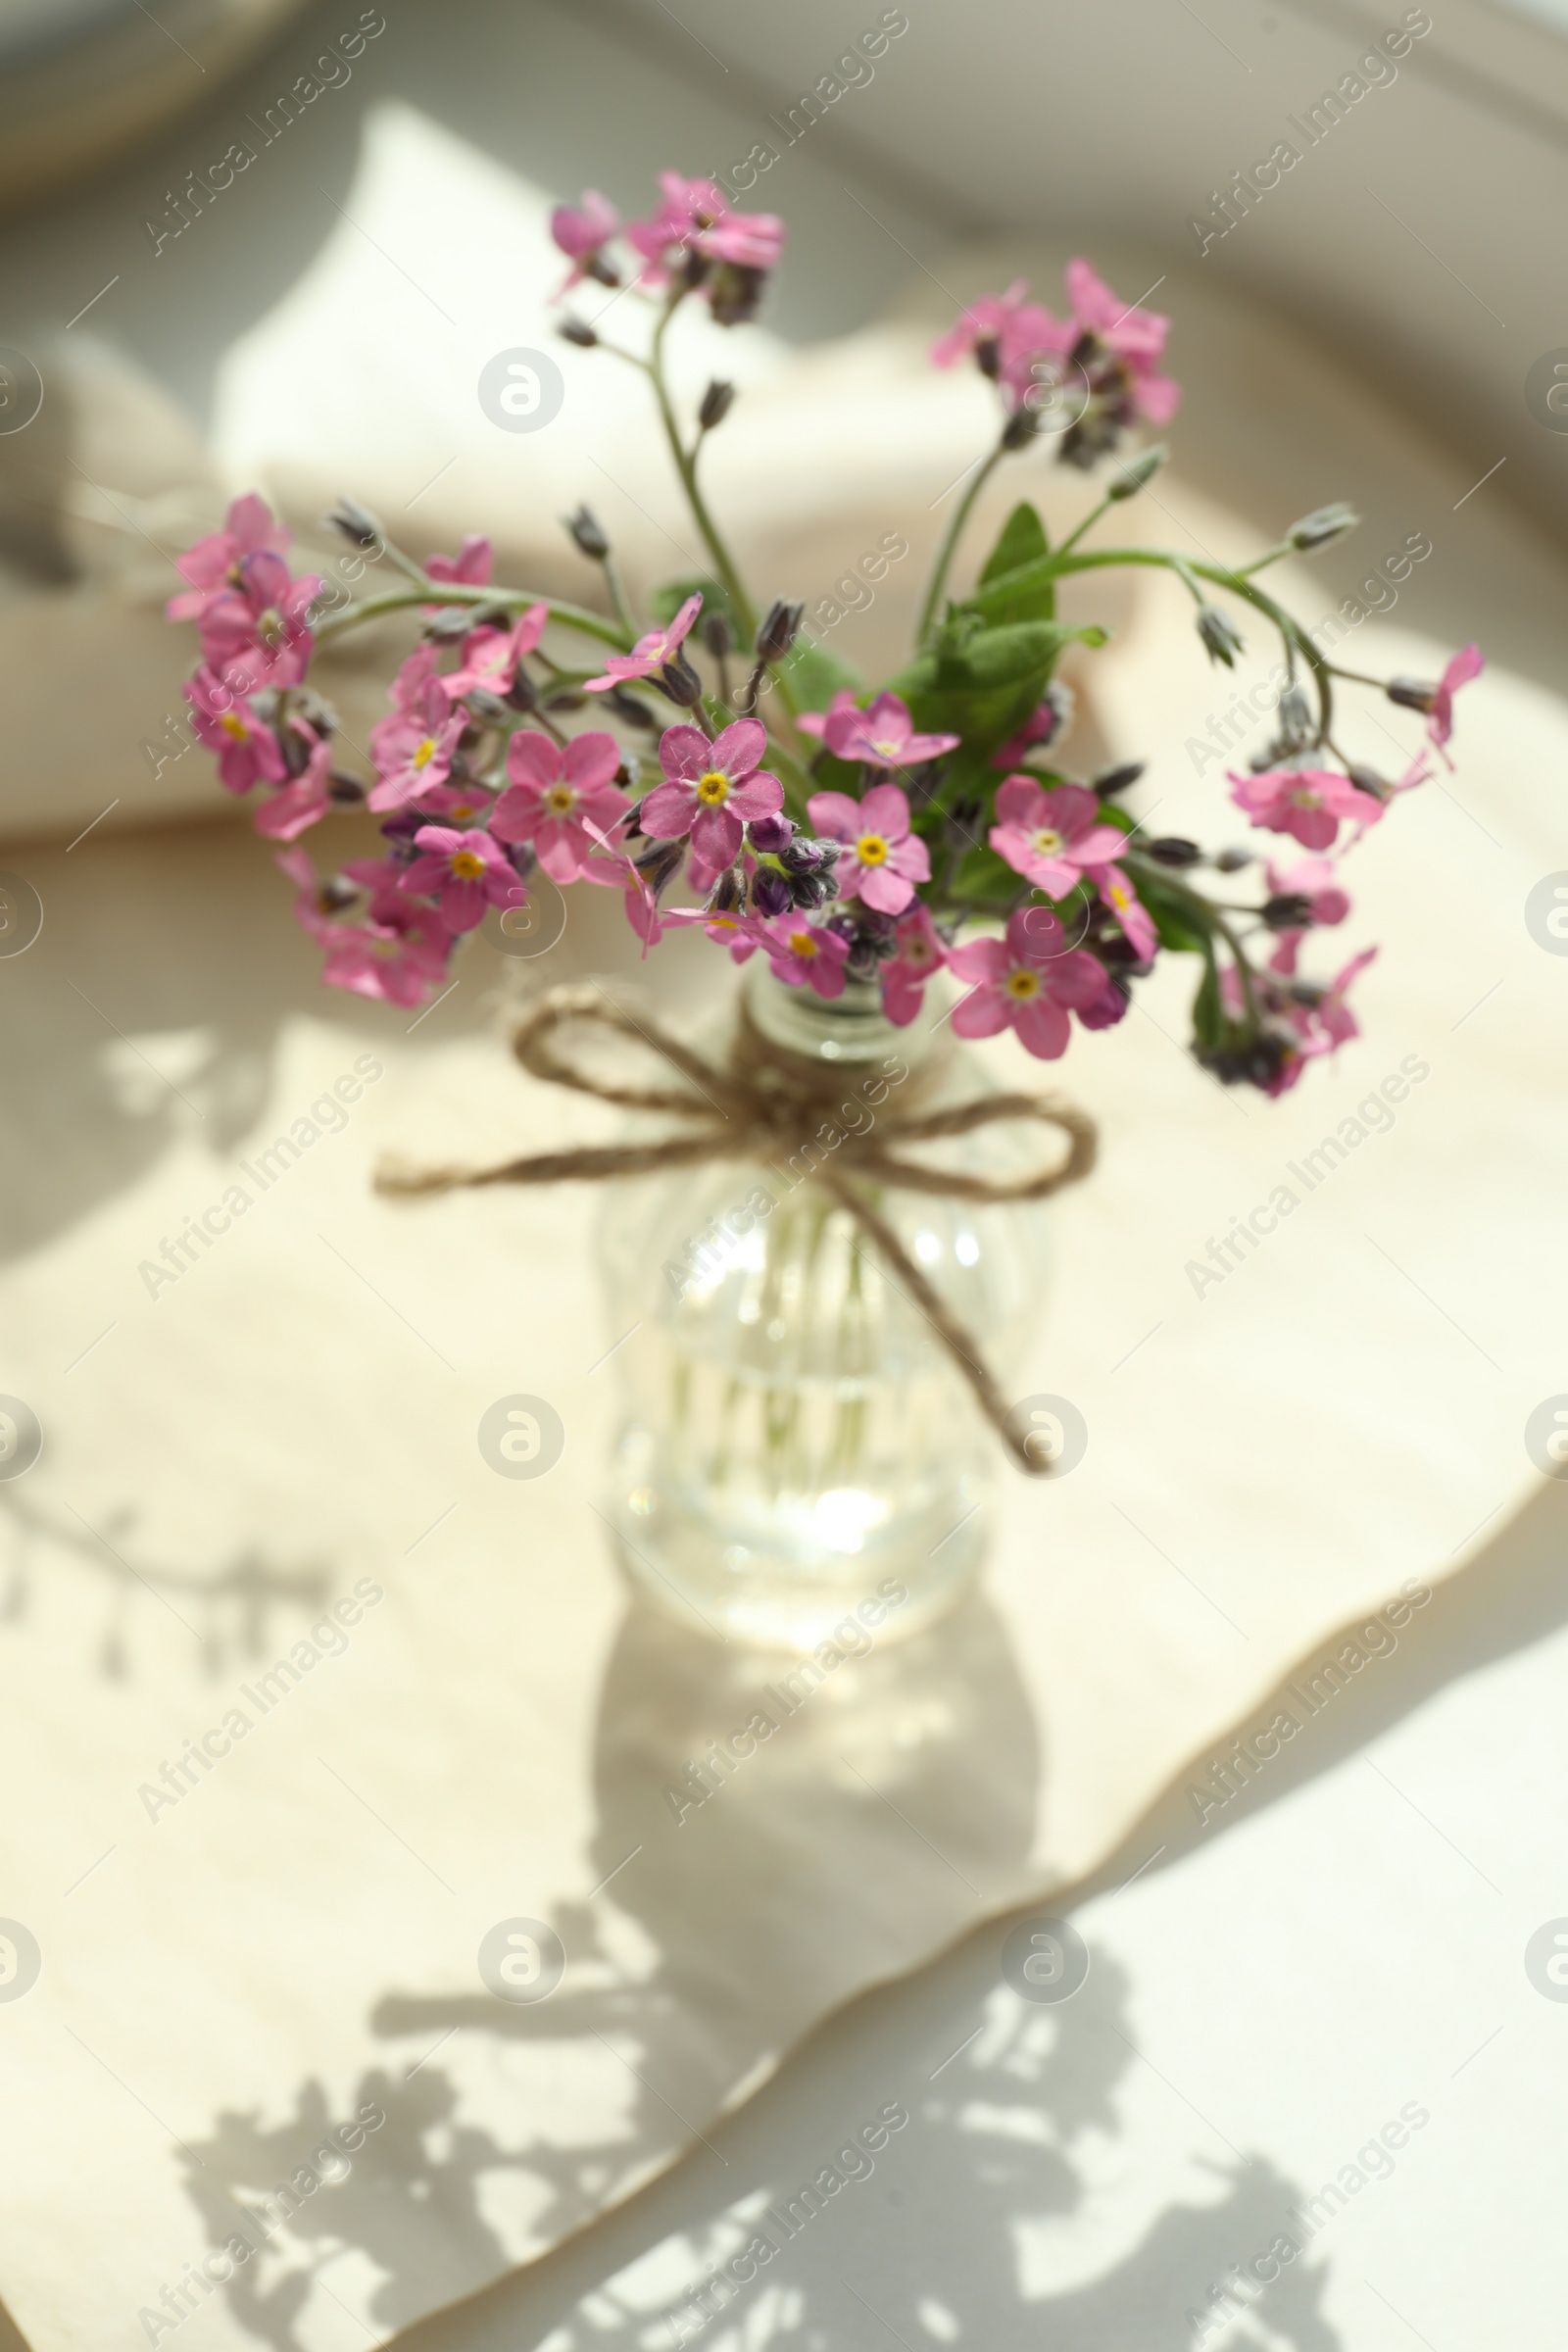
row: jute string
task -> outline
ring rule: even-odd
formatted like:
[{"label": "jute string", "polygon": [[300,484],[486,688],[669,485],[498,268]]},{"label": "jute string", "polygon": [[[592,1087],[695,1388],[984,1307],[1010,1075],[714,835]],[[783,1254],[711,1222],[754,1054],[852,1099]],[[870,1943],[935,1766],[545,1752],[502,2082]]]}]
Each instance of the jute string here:
[{"label": "jute string", "polygon": [[[698,1055],[645,1012],[634,1016],[591,985],[555,987],[521,1019],[511,1039],[516,1058],[533,1076],[625,1107],[678,1118],[686,1132],[641,1142],[539,1153],[486,1168],[381,1169],[375,1187],[384,1194],[408,1198],[473,1186],[612,1180],[721,1159],[763,1162],[812,1150],[809,1179],[841,1204],[876,1250],[893,1281],[925,1317],[969,1384],[982,1410],[1023,1472],[1047,1475],[1052,1465],[1029,1450],[972,1333],[947,1304],[862,1188],[883,1185],[989,1205],[1041,1200],[1087,1176],[1096,1160],[1097,1133],[1091,1118],[1068,1104],[1024,1093],[991,1095],[937,1110],[880,1110],[864,1129],[832,1128],[838,1140],[824,1152],[820,1131],[852,1074],[779,1048],[745,1018],[727,1066]],[[1067,1139],[1066,1156],[1036,1172],[1009,1181],[933,1167],[904,1156],[903,1148],[956,1137],[994,1123],[1026,1119],[1055,1128]],[[613,1083],[572,1059],[561,1032],[570,1023],[592,1023],[659,1053],[690,1083],[679,1090]]]}]

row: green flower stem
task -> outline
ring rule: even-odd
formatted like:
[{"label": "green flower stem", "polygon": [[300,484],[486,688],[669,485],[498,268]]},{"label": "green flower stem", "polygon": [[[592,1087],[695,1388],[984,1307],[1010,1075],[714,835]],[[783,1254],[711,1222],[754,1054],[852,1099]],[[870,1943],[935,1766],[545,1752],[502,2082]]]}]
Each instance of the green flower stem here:
[{"label": "green flower stem", "polygon": [[1293,675],[1298,652],[1312,671],[1319,705],[1318,743],[1326,741],[1332,726],[1333,697],[1330,665],[1302,626],[1284,608],[1242,574],[1218,565],[1157,550],[1120,549],[1054,556],[1041,565],[1041,576],[1122,565],[1137,564],[1173,571],[1191,588],[1190,573],[1249,602],[1268,618],[1283,639]]},{"label": "green flower stem", "polygon": [[1101,518],[1108,512],[1111,505],[1119,502],[1108,493],[1083,519],[1069,535],[1061,542],[1054,552],[1057,556],[1066,554],[1073,550]]},{"label": "green flower stem", "polygon": [[924,647],[931,633],[959,541],[981,491],[1006,451],[1004,439],[999,439],[998,444],[982,463],[955,511],[940,546],[915,633],[916,652]]},{"label": "green flower stem", "polygon": [[628,642],[633,641],[638,632],[613,559],[607,555],[601,562],[601,568],[615,616],[624,632]]},{"label": "green flower stem", "polygon": [[1253,971],[1241,941],[1222,909],[1192,886],[1180,880],[1172,870],[1131,849],[1123,855],[1122,863],[1137,878],[1144,875],[1155,880],[1161,892],[1180,901],[1207,939],[1217,932],[1228,948],[1237,969],[1250,1027],[1260,1028],[1262,1019],[1255,993]]},{"label": "green flower stem", "polygon": [[1246,564],[1236,567],[1238,577],[1250,576],[1298,551],[1289,540],[1279,544]]},{"label": "green flower stem", "polygon": [[678,292],[666,305],[655,329],[648,370],[670,452],[696,523],[747,639],[756,639],[758,618],[736,564],[709,510],[697,479],[695,456],[684,447],[663,372],[663,338],[680,300]]},{"label": "green flower stem", "polygon": [[632,640],[630,628],[563,600],[540,597],[533,592],[505,590],[468,584],[423,580],[419,586],[384,592],[325,617],[315,630],[318,642],[394,612],[427,604],[450,606],[494,605],[518,612],[540,602],[547,604],[551,619],[600,640],[616,651],[628,651]]}]

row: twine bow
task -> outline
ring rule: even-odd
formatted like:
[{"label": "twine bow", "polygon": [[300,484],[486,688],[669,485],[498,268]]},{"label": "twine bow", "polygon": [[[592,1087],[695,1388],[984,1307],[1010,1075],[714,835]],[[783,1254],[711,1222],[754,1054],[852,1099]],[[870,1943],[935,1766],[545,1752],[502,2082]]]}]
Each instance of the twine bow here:
[{"label": "twine bow", "polygon": [[[375,1181],[378,1192],[406,1198],[471,1186],[610,1180],[717,1160],[761,1161],[822,1148],[819,1129],[828,1104],[844,1088],[850,1072],[783,1051],[745,1021],[731,1062],[721,1067],[697,1054],[646,1015],[637,1019],[592,985],[554,987],[519,1023],[511,1039],[517,1060],[535,1077],[625,1107],[674,1116],[687,1131],[644,1142],[539,1153],[480,1170],[382,1168]],[[1049,1474],[1052,1464],[1031,1451],[970,1331],[944,1301],[861,1187],[888,1186],[987,1204],[1040,1200],[1087,1176],[1096,1160],[1097,1133],[1091,1118],[1069,1105],[1028,1093],[990,1095],[929,1113],[882,1111],[867,1128],[844,1130],[808,1176],[849,1213],[878,1252],[891,1278],[932,1325],[1017,1465],[1029,1475]],[[1022,1119],[1054,1126],[1069,1140],[1066,1155],[1055,1165],[1014,1180],[998,1180],[931,1166],[904,1156],[900,1148],[956,1137],[995,1122]],[[563,1054],[558,1033],[570,1022],[592,1022],[658,1052],[690,1083],[679,1090],[612,1084]]]}]

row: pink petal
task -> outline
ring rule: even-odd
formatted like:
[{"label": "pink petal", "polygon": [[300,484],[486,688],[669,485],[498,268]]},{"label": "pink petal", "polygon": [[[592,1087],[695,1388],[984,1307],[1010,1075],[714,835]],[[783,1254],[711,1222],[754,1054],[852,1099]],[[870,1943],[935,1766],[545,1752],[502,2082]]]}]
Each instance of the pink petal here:
[{"label": "pink petal", "polygon": [[540,820],[541,803],[537,786],[530,784],[515,784],[504,789],[489,818],[491,829],[496,838],[507,843],[524,842],[531,839]]},{"label": "pink petal", "polygon": [[694,725],[682,723],[667,728],[661,738],[658,754],[666,779],[693,781],[713,766],[709,739]]},{"label": "pink petal", "polygon": [[[951,1017],[953,1029],[958,1035],[973,1038],[989,1037],[1000,1033],[1008,1026],[1008,1002],[997,988],[981,986],[957,1004]],[[949,959],[956,966],[956,957]]]},{"label": "pink petal", "polygon": [[756,770],[740,783],[732,786],[725,807],[740,817],[750,821],[774,813],[782,807],[784,796],[782,783],[767,771]]},{"label": "pink petal", "polygon": [[913,883],[886,865],[860,867],[856,879],[856,891],[862,903],[881,912],[895,915],[904,912],[914,896]]},{"label": "pink petal", "polygon": [[708,765],[731,777],[747,775],[757,768],[765,752],[767,730],[754,718],[742,718],[725,727],[712,742],[708,760]]},{"label": "pink petal", "polygon": [[589,731],[574,737],[566,746],[562,760],[564,778],[582,791],[603,787],[611,782],[620,766],[621,755],[613,737],[607,732]]},{"label": "pink petal", "polygon": [[836,791],[822,791],[809,796],[807,805],[808,816],[816,836],[845,841],[855,839],[861,830],[859,805],[847,794]]},{"label": "pink petal", "polygon": [[985,937],[953,950],[948,958],[950,966],[957,976],[966,981],[980,984],[1000,982],[1010,967],[1011,958],[1004,942],[994,937]]},{"label": "pink petal", "polygon": [[515,783],[542,788],[561,780],[563,765],[562,749],[539,731],[525,730],[513,735],[508,754],[508,773]]},{"label": "pink petal", "polygon": [[483,918],[486,906],[486,894],[477,882],[466,880],[449,880],[441,894],[441,911],[443,918],[454,931],[464,932],[476,928]]},{"label": "pink petal", "polygon": [[716,808],[699,807],[690,826],[694,852],[708,863],[716,867],[726,867],[732,863],[741,846],[743,829],[740,817],[732,812],[731,805]]},{"label": "pink petal", "polygon": [[999,789],[996,798],[996,814],[1003,826],[1014,826],[1025,832],[1035,830],[1043,823],[1046,799],[1045,791],[1038,783],[1023,775],[1008,776]]},{"label": "pink petal", "polygon": [[1070,1039],[1070,1022],[1066,1009],[1042,995],[1023,1004],[1014,1010],[1013,1024],[1022,1043],[1030,1054],[1039,1058],[1055,1059],[1063,1054]]},{"label": "pink petal", "polygon": [[860,804],[861,819],[859,830],[879,833],[891,843],[904,840],[909,833],[909,807],[906,794],[896,785],[880,784],[868,791]]},{"label": "pink petal", "polygon": [[667,782],[651,791],[641,804],[640,816],[644,832],[654,839],[671,839],[683,837],[692,827],[694,814],[699,808],[694,791],[688,786],[677,782]]}]

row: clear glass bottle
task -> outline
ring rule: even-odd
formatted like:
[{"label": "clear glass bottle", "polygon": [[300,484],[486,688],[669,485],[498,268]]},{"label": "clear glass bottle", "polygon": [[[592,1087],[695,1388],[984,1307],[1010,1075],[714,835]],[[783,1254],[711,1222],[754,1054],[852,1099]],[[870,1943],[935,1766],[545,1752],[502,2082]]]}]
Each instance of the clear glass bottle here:
[{"label": "clear glass bottle", "polygon": [[[863,1602],[887,1639],[914,1633],[958,1598],[981,1559],[992,1481],[1012,1472],[952,1356],[853,1216],[810,1176],[810,1150],[753,1166],[726,1159],[611,1188],[602,1242],[628,1409],[611,1494],[628,1575],[656,1606],[722,1639],[809,1650]],[[835,1001],[774,981],[759,956],[745,974],[745,1014],[763,1041],[842,1078],[820,1115],[847,1130],[992,1091],[980,1057],[958,1045],[933,1007],[904,1030],[886,1021],[875,985],[852,985]],[[990,1204],[876,1185],[869,1199],[1005,1381],[1040,1311],[1048,1263],[1043,1204]],[[930,1163],[1003,1177],[1037,1163],[1041,1137],[1001,1122],[919,1153]]]}]

